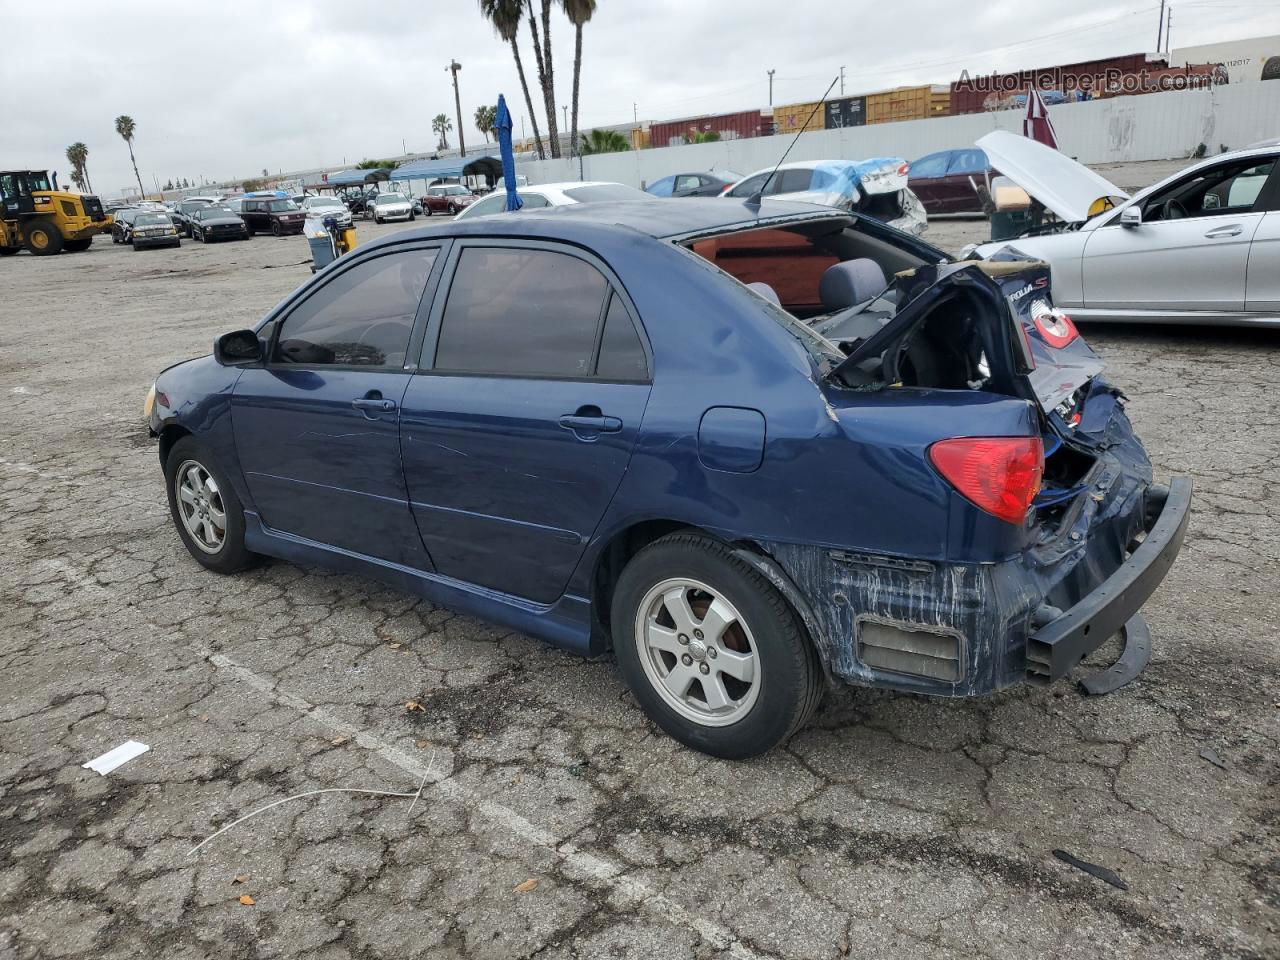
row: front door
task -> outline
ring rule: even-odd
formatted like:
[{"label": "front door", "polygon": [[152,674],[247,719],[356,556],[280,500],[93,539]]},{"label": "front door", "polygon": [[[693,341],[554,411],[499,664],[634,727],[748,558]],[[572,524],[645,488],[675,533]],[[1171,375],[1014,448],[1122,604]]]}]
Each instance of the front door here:
[{"label": "front door", "polygon": [[245,370],[234,389],[232,418],[238,456],[255,509],[266,527],[355,553],[423,569],[430,568],[408,507],[399,443],[400,404],[412,374],[406,363],[423,293],[440,255],[439,246],[409,245],[358,258],[327,277],[277,321],[268,364]]},{"label": "front door", "polygon": [[611,500],[628,465],[649,395],[649,362],[629,306],[604,267],[587,254],[553,244],[475,240],[456,248],[447,300],[437,297],[426,339],[422,372],[414,376],[404,397],[401,424],[404,467],[413,514],[439,573],[545,604],[557,600]]},{"label": "front door", "polygon": [[1118,211],[1107,224],[1091,231],[1085,241],[1082,265],[1084,304],[1089,309],[1134,310],[1156,314],[1184,311],[1233,312],[1245,310],[1245,292],[1250,246],[1264,213],[1256,208],[1260,191],[1275,161],[1252,158],[1212,166],[1180,179],[1141,202],[1142,223],[1131,226],[1120,225]]}]

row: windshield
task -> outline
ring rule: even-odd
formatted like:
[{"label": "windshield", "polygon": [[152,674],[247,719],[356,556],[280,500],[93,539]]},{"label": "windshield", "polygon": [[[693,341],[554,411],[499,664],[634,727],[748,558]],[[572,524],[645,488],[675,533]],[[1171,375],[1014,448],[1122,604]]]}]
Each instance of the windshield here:
[{"label": "windshield", "polygon": [[345,209],[345,205],[340,201],[334,198],[322,198],[312,197],[305,202],[308,209],[332,208]]},{"label": "windshield", "polygon": [[407,202],[407,198],[401,194],[395,193],[389,194],[381,194],[375,200],[375,205],[383,205],[401,203]]},{"label": "windshield", "polygon": [[155,213],[139,214],[134,220],[135,226],[158,225],[171,225],[171,221],[167,215]]},{"label": "windshield", "polygon": [[442,188],[439,192],[442,195],[452,196],[461,195],[469,195],[471,191],[460,185],[451,185]]},{"label": "windshield", "polygon": [[199,209],[195,212],[194,216],[199,219],[210,219],[219,217],[234,216],[235,214],[228,208],[224,206],[211,206],[213,205]]},{"label": "windshield", "polygon": [[635,188],[620,184],[597,184],[588,186],[577,187],[564,190],[565,195],[577,202],[618,201],[641,199],[650,200],[651,196]]},{"label": "windshield", "polygon": [[299,208],[290,200],[280,199],[269,201],[267,209],[272,212],[284,212],[295,211]]}]

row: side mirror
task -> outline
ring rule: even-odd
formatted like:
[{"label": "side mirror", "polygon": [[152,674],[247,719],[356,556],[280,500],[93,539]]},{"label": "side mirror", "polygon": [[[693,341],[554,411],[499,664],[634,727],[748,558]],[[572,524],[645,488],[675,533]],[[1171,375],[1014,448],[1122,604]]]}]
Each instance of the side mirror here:
[{"label": "side mirror", "polygon": [[243,366],[259,362],[263,359],[263,349],[257,333],[252,330],[241,330],[222,335],[214,343],[214,358],[220,364],[226,366]]},{"label": "side mirror", "polygon": [[1134,204],[1122,210],[1119,218],[1119,222],[1122,226],[1131,227],[1135,227],[1141,225],[1143,221],[1141,206]]}]

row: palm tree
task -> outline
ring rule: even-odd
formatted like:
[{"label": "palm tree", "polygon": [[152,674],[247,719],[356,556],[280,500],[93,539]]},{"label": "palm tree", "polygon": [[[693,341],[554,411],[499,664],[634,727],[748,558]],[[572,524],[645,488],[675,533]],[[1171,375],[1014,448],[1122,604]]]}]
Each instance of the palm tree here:
[{"label": "palm tree", "polygon": [[483,105],[476,108],[474,115],[474,123],[477,129],[485,136],[486,140],[496,139],[496,105],[491,106]]},{"label": "palm tree", "polygon": [[529,114],[537,151],[540,159],[546,159],[538,126],[537,115],[533,105],[522,64],[517,40],[520,23],[524,12],[523,0],[479,0],[482,15],[491,22],[499,36],[510,45]]},{"label": "palm tree", "polygon": [[560,149],[554,89],[554,79],[550,27],[550,8],[551,0],[541,0],[541,11],[542,29],[540,42],[537,20],[533,8],[533,0],[526,0],[538,71],[539,81],[543,91],[544,105],[547,114],[549,147],[553,158],[560,158]]},{"label": "palm tree", "polygon": [[570,146],[578,144],[579,83],[581,66],[583,25],[590,20],[596,9],[596,0],[559,0],[567,17],[575,26],[575,51],[573,75]]},{"label": "palm tree", "polygon": [[115,119],[115,130],[125,141],[128,146],[131,160],[140,192],[140,198],[145,197],[145,191],[142,186],[133,151],[133,141],[136,130],[135,120],[127,115],[121,115]]},{"label": "palm tree", "polygon": [[631,145],[627,139],[616,131],[593,129],[590,133],[582,135],[578,151],[583,155],[625,151],[631,149]]},{"label": "palm tree", "polygon": [[439,135],[439,149],[449,149],[447,134],[452,128],[452,123],[446,114],[440,112],[432,121],[431,125],[432,131]]},{"label": "palm tree", "polygon": [[66,156],[72,167],[72,179],[82,190],[88,189],[91,193],[92,189],[87,170],[88,147],[82,142],[77,141],[66,148]]}]

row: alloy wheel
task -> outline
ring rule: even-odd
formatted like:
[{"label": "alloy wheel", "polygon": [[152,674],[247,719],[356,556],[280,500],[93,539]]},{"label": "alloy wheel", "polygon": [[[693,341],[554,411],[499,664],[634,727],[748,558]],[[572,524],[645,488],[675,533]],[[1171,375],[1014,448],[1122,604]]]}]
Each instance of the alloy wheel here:
[{"label": "alloy wheel", "polygon": [[224,502],[216,482],[207,469],[197,461],[185,460],[174,474],[175,493],[181,519],[185,529],[192,541],[205,553],[216,554],[222,549],[226,538],[226,515]]},{"label": "alloy wheel", "polygon": [[672,578],[657,583],[645,595],[637,611],[634,634],[645,676],[666,703],[684,717],[705,726],[725,726],[740,720],[754,707],[761,685],[759,656],[749,627],[732,603],[703,582],[685,578]]}]

